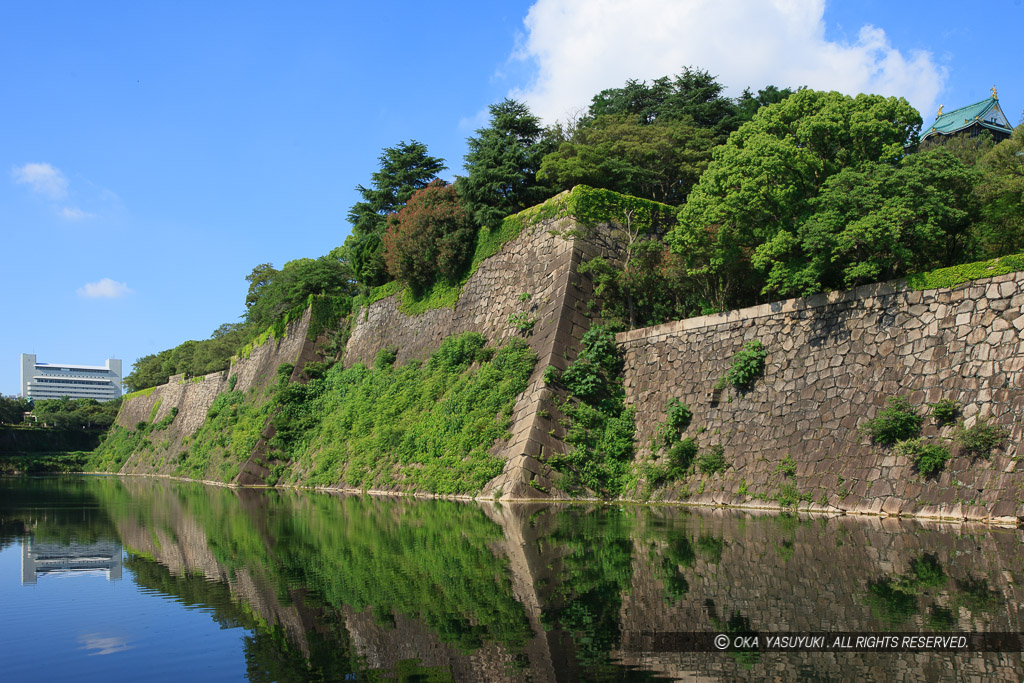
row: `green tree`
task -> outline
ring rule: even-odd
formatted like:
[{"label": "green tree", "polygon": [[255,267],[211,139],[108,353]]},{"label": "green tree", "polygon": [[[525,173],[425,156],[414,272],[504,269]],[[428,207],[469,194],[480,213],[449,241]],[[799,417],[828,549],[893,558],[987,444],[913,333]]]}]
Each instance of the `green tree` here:
[{"label": "green tree", "polygon": [[699,128],[710,130],[718,143],[724,142],[729,133],[737,128],[741,122],[737,108],[733,101],[723,95],[724,87],[707,71],[684,66],[683,72],[673,77],[666,76],[656,79],[649,84],[630,79],[623,88],[606,89],[594,97],[588,111],[588,118],[592,120],[608,115],[632,117],[637,124],[648,125],[658,122],[690,120]]},{"label": "green tree", "polygon": [[452,283],[460,279],[473,252],[476,228],[468,214],[461,205],[454,187],[438,180],[413,195],[399,212],[390,216],[384,239],[384,256],[389,272],[394,278],[404,282],[417,292],[428,289],[439,276]]},{"label": "green tree", "polygon": [[32,400],[21,397],[6,397],[0,396],[0,424],[18,424],[22,423],[24,413],[32,410]]},{"label": "green tree", "polygon": [[356,188],[362,199],[350,208],[348,216],[352,231],[345,244],[350,253],[355,276],[363,285],[376,286],[387,282],[388,275],[383,256],[383,239],[388,215],[399,210],[415,192],[425,187],[437,177],[438,173],[446,169],[443,159],[429,155],[425,144],[413,140],[408,143],[402,141],[397,146],[385,148],[379,157],[380,169],[371,175],[371,184],[369,188],[360,185]]},{"label": "green tree", "polygon": [[978,195],[983,207],[984,220],[979,237],[984,254],[991,257],[1024,251],[1024,125],[1019,125],[1014,131],[1010,138],[995,145],[978,163],[983,175],[978,186]]},{"label": "green tree", "polygon": [[571,140],[561,143],[558,149],[543,158],[537,178],[552,180],[556,189],[570,189],[579,183],[675,205],[681,204],[710,161],[714,138],[710,130],[697,128],[689,118],[663,121],[657,120],[649,125],[640,125],[633,117],[617,114],[600,116],[588,124],[577,129]]},{"label": "green tree", "polygon": [[769,85],[762,89],[758,90],[756,95],[748,88],[744,90],[740,97],[736,99],[737,115],[742,122],[750,121],[761,107],[779,103],[795,92],[789,88],[779,88],[773,85]]},{"label": "green tree", "polygon": [[539,118],[531,114],[526,104],[505,98],[501,103],[490,105],[490,126],[476,131],[477,135],[467,139],[468,152],[464,158],[468,175],[457,180],[456,188],[466,209],[477,224],[493,228],[497,227],[503,218],[522,209],[540,202],[550,194],[550,188],[536,180],[543,156],[553,150],[555,143],[552,135],[546,135]]},{"label": "green tree", "polygon": [[[261,330],[272,324],[288,311],[296,306],[305,302],[310,294],[349,295],[355,294],[355,284],[352,266],[340,256],[343,251],[335,250],[330,254],[315,259],[303,258],[290,261],[278,272],[267,264],[259,264],[247,278],[251,283],[246,302],[247,309],[245,319],[253,328]],[[259,283],[258,287],[252,287],[255,282]]]},{"label": "green tree", "polygon": [[895,164],[915,147],[922,117],[904,99],[861,94],[854,98],[835,92],[802,90],[777,103],[760,109],[754,117],[729,137],[728,142],[715,150],[713,160],[679,213],[679,225],[667,236],[672,249],[683,258],[696,296],[704,299],[709,307],[718,310],[754,300],[764,284],[751,269],[750,260],[753,250],[783,230],[795,235],[799,225],[813,212],[811,203],[827,179],[844,169],[868,162]]},{"label": "green tree", "polygon": [[810,202],[814,212],[793,231],[781,230],[755,250],[754,265],[769,275],[763,291],[791,295],[803,295],[885,280],[962,262],[971,255],[970,232],[980,213],[974,190],[977,174],[943,148],[907,156],[899,165],[871,161],[856,168],[846,168],[827,180],[818,196]]}]

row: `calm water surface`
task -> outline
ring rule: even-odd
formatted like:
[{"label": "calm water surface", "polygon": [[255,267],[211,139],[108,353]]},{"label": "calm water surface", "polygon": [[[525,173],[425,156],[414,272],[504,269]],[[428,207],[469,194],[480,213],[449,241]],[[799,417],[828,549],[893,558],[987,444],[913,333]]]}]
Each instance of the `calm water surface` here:
[{"label": "calm water surface", "polygon": [[1022,532],[877,519],[817,519],[666,508],[518,506],[337,496],[287,491],[232,490],[158,480],[106,477],[0,478],[0,641],[3,645],[3,681],[206,680],[297,681],[326,680],[762,680],[1019,680],[1024,672],[1021,653],[684,652],[685,633],[872,632],[1021,632]]}]

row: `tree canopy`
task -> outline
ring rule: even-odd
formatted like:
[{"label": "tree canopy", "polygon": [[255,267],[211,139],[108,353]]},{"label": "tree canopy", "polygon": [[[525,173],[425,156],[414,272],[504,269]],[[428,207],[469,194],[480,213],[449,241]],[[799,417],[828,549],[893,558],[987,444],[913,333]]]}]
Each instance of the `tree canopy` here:
[{"label": "tree canopy", "polygon": [[369,286],[377,286],[389,280],[383,257],[383,238],[388,215],[399,210],[415,192],[425,187],[436,178],[441,171],[446,170],[443,159],[428,155],[427,145],[414,140],[407,143],[403,141],[394,147],[385,148],[379,157],[380,167],[371,177],[371,184],[369,188],[359,185],[356,189],[363,198],[349,209],[348,219],[352,226],[351,235],[346,240],[346,246],[349,250],[354,273],[359,281]]},{"label": "tree canopy", "polygon": [[556,190],[569,189],[579,183],[675,205],[681,204],[710,161],[715,138],[710,130],[696,127],[688,117],[674,120],[657,120],[648,125],[639,125],[633,117],[618,114],[600,116],[576,130],[571,140],[562,142],[558,149],[544,157],[537,178],[551,180]]},{"label": "tree canopy", "polygon": [[922,118],[904,99],[861,94],[855,98],[835,92],[802,90],[771,106],[763,107],[714,151],[713,160],[679,213],[679,225],[667,236],[672,249],[684,258],[686,271],[711,308],[722,310],[737,301],[755,299],[757,278],[751,275],[750,259],[754,249],[783,230],[793,234],[812,211],[811,202],[828,179],[845,168],[868,162],[896,164],[915,147]]},{"label": "tree canopy", "polygon": [[979,217],[979,204],[973,192],[977,174],[948,151],[942,149],[906,156],[899,164],[867,162],[857,167],[846,167],[825,182],[819,195],[810,202],[813,213],[793,231],[781,230],[754,250],[753,264],[768,275],[763,291],[789,295],[804,295],[880,281],[958,263],[974,252],[970,240],[970,230]]},{"label": "tree canopy", "polygon": [[462,275],[473,252],[477,228],[461,205],[454,187],[438,180],[413,195],[399,212],[390,216],[384,239],[384,253],[389,272],[394,278],[406,283],[416,292],[424,291],[440,277],[452,283],[457,282]]},{"label": "tree canopy", "polygon": [[544,200],[552,193],[546,184],[537,180],[537,175],[543,156],[555,148],[554,138],[546,135],[539,118],[533,115],[525,104],[505,98],[502,102],[490,106],[490,126],[476,130],[477,135],[467,139],[468,152],[465,156],[465,165],[468,175],[457,180],[456,187],[463,205],[478,225],[496,228],[504,217]]}]

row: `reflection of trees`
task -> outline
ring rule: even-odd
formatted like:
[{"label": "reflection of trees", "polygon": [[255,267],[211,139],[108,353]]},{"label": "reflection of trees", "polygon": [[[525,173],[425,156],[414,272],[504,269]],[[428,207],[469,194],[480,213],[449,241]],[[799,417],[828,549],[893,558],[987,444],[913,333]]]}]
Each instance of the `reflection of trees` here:
[{"label": "reflection of trees", "polygon": [[94,543],[99,540],[117,538],[117,531],[98,497],[96,492],[121,486],[117,480],[101,478],[63,477],[36,477],[0,478],[0,549],[26,534],[32,534],[37,540],[66,545],[73,539],[82,545]]},{"label": "reflection of trees", "polygon": [[287,492],[233,491],[186,484],[167,485],[160,482],[131,482],[132,506],[111,498],[110,502],[123,522],[138,529],[131,536],[154,547],[133,549],[160,557],[160,538],[176,543],[184,533],[183,517],[191,520],[203,530],[203,552],[215,557],[220,571],[231,581],[245,573],[287,606],[299,598],[302,609],[318,611],[317,624],[325,614],[370,610],[377,624],[387,626],[397,613],[424,623],[442,640],[468,652],[490,642],[518,649],[531,635],[523,609],[512,594],[505,562],[489,548],[502,539],[502,531],[475,506],[432,502],[417,503],[360,497],[309,496]]},{"label": "reflection of trees", "polygon": [[965,608],[973,615],[995,612],[1004,602],[1003,594],[990,589],[986,578],[959,580],[954,581],[955,588],[949,589],[950,581],[936,554],[925,553],[911,560],[909,571],[899,575],[879,578],[868,582],[868,589],[864,599],[876,618],[891,627],[900,626],[909,619],[921,613],[921,599],[932,592],[935,599],[943,598],[948,601],[949,607],[933,602],[924,616],[924,626],[936,631],[954,631],[959,621],[957,616],[960,606]]}]

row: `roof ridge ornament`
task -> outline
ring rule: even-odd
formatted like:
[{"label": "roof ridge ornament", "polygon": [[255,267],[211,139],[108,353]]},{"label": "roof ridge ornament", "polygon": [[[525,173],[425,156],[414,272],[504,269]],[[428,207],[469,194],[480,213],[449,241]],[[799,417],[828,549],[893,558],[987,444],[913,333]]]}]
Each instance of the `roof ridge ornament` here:
[{"label": "roof ridge ornament", "polygon": [[998,99],[996,88],[996,87],[994,84],[992,87],[992,95],[993,99]]},{"label": "roof ridge ornament", "polygon": [[936,117],[939,117],[943,115],[943,109],[944,105],[940,104],[940,106],[936,115]]}]

